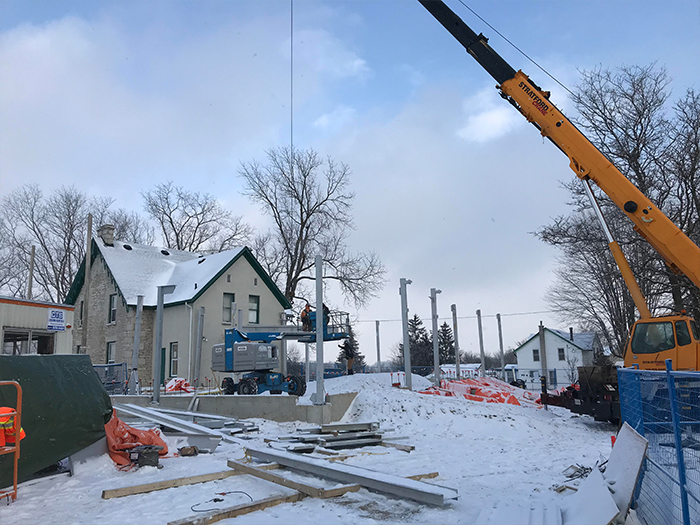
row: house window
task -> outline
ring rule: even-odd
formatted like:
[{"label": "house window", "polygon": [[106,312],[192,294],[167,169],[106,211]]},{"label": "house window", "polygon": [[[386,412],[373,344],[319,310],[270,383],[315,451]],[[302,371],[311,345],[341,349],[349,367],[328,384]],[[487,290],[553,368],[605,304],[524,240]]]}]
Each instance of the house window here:
[{"label": "house window", "polygon": [[230,274],[227,274],[227,283],[230,283],[231,282],[231,278]]},{"label": "house window", "polygon": [[79,313],[79,321],[78,325],[82,327],[83,323],[84,302],[85,301],[82,301],[80,302]]},{"label": "house window", "polygon": [[259,304],[260,300],[259,296],[251,295],[249,297],[249,318],[248,320],[249,324],[259,324]]},{"label": "house window", "polygon": [[107,346],[106,359],[107,364],[111,364],[115,363],[116,342],[112,341],[113,342],[107,342]]},{"label": "house window", "polygon": [[174,377],[178,375],[178,342],[170,343],[170,377]]},{"label": "house window", "polygon": [[556,369],[554,370],[549,370],[549,388],[556,388],[557,386],[557,382]]},{"label": "house window", "polygon": [[563,348],[558,348],[558,360],[560,361],[564,361],[565,359],[565,349]]},{"label": "house window", "polygon": [[254,278],[254,286],[257,286],[258,284],[258,279],[256,278]]},{"label": "house window", "polygon": [[117,299],[117,294],[113,294],[109,296],[108,320],[108,324],[114,324],[116,321]]},{"label": "house window", "polygon": [[538,362],[540,361],[539,349],[533,349],[533,361]]},{"label": "house window", "polygon": [[231,324],[233,319],[234,312],[233,311],[233,305],[235,301],[235,294],[229,293],[223,293],[223,307],[222,322],[227,324]]}]

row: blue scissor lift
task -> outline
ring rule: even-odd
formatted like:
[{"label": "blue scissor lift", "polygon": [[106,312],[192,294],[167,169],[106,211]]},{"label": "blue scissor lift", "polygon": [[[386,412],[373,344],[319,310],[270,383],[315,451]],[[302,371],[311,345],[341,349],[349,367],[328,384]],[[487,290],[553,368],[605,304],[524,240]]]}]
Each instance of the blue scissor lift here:
[{"label": "blue scissor lift", "polygon": [[[280,356],[278,350],[272,343],[283,340],[294,340],[305,343],[316,343],[316,311],[310,311],[309,316],[312,329],[306,332],[296,325],[285,325],[274,331],[242,332],[235,328],[225,330],[225,343],[212,347],[212,367],[214,371],[233,373],[233,376],[225,377],[221,385],[225,394],[254,395],[268,390],[275,395],[287,391],[290,395],[303,396],[306,390],[306,384],[303,376],[291,375],[284,378],[282,374],[271,370],[280,367]],[[323,317],[323,341],[343,340],[349,337],[349,316],[348,312],[332,311]],[[240,379],[236,382],[237,375]]]}]

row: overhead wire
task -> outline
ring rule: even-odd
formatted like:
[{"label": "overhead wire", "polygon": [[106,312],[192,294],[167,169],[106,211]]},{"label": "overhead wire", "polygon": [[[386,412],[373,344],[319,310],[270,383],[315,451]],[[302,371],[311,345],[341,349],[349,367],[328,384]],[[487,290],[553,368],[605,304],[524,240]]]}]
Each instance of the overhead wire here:
[{"label": "overhead wire", "polygon": [[547,70],[528,55],[499,31],[477,13],[462,0],[458,0],[461,4],[497,34],[538,68],[569,93],[573,96],[575,95],[570,89],[551,74]]},{"label": "overhead wire", "polygon": [[[529,315],[533,315],[558,312],[556,310],[545,310],[541,311],[526,312],[504,313],[500,314],[501,317],[508,317]],[[365,319],[354,321],[358,323],[378,322],[401,322],[403,319],[379,319],[373,320]],[[470,315],[468,316],[457,316],[457,319],[477,319],[477,315]],[[482,314],[481,318],[495,318],[498,314]],[[439,320],[452,320],[452,316],[447,317],[438,317]],[[428,321],[432,318],[421,318],[421,321]]]}]

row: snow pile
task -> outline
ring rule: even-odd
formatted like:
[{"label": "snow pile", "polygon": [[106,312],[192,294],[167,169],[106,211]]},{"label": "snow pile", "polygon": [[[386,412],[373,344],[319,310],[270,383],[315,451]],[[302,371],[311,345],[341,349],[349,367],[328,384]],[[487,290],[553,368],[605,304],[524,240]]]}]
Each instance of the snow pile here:
[{"label": "snow pile", "polygon": [[[342,422],[378,421],[388,438],[405,436],[399,443],[416,446],[410,454],[390,447],[369,447],[344,451],[353,455],[344,463],[400,476],[440,472],[433,483],[458,489],[460,497],[451,507],[435,508],[362,490],[329,500],[307,498],[295,504],[286,504],[221,522],[222,524],[303,523],[311,521],[328,525],[352,523],[440,523],[446,525],[473,522],[483,508],[507,500],[528,504],[532,500],[561,502],[567,497],[549,489],[565,481],[562,471],[573,463],[591,466],[610,454],[610,436],[615,430],[613,426],[573,415],[564,409],[475,402],[465,398],[428,395],[393,387],[388,374],[360,374],[324,380],[328,393],[358,392]],[[268,445],[263,440],[294,432],[296,428],[310,426],[305,422],[278,423],[255,418],[262,432],[236,444],[221,443],[214,454],[202,454],[196,457],[168,457],[161,459],[162,469],[147,467],[120,473],[106,454],[78,466],[74,477],[65,476],[34,481],[20,487],[18,501],[8,506],[0,505],[0,523],[7,525],[38,523],[45,525],[122,525],[126,523],[165,523],[197,514],[193,509],[224,508],[249,501],[247,496],[230,491],[243,491],[256,500],[292,492],[288,489],[248,476],[235,476],[216,481],[109,500],[101,499],[102,490],[226,470],[226,459],[243,459],[245,446],[260,448]],[[425,378],[413,376],[414,388],[424,390],[430,386]],[[230,492],[222,502],[210,502],[220,492]],[[322,486],[322,481],[310,479],[307,483]],[[305,400],[316,388],[312,382]]]}]

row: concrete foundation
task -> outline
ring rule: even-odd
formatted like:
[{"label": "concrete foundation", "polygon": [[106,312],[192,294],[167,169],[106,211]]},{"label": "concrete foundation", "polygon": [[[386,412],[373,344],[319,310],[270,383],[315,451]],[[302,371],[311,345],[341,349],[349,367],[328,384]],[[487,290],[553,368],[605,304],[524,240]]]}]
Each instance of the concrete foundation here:
[{"label": "concrete foundation", "polygon": [[[279,422],[301,421],[316,424],[326,424],[341,420],[358,394],[354,392],[326,396],[327,403],[323,405],[312,405],[298,404],[298,398],[294,396],[252,396],[226,395],[205,395],[199,396],[198,412],[214,414],[244,419],[249,418],[261,418]],[[187,410],[192,399],[192,395],[160,395],[160,407],[172,409]],[[151,396],[125,396],[117,395],[111,397],[112,403],[129,403],[141,406],[150,406]]]}]

